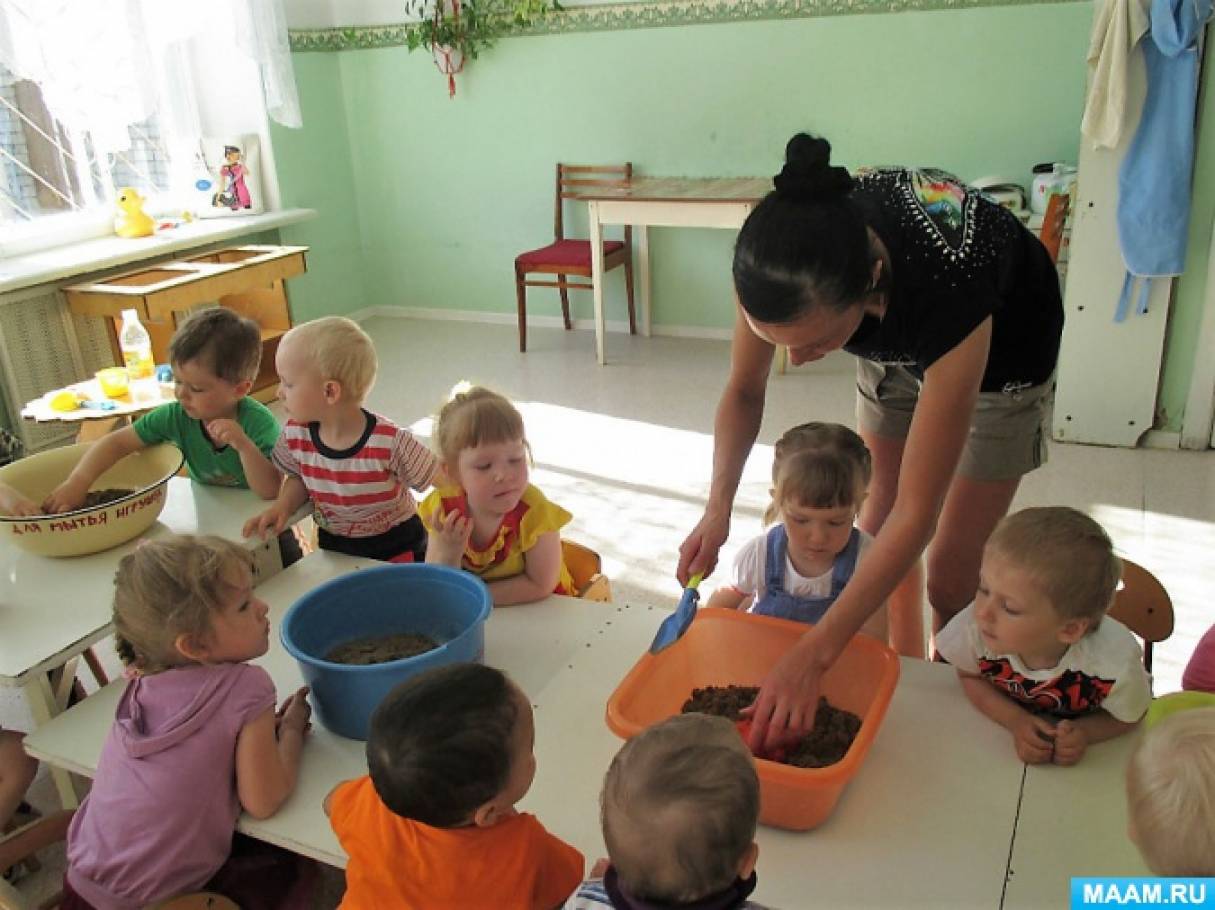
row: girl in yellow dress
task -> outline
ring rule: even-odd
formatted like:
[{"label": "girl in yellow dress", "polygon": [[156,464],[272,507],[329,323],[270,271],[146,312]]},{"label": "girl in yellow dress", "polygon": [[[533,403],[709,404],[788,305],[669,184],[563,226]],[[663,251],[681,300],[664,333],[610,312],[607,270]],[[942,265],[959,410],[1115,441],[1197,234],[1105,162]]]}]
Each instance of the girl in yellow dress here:
[{"label": "girl in yellow dress", "polygon": [[521,414],[505,397],[480,386],[456,393],[438,414],[434,436],[448,484],[433,490],[419,506],[419,513],[430,534],[426,562],[463,568],[480,576],[488,585],[496,606],[533,602],[554,593],[574,594],[574,584],[563,560],[559,530],[571,520],[571,513],[551,502],[529,481],[530,447],[526,439]]}]

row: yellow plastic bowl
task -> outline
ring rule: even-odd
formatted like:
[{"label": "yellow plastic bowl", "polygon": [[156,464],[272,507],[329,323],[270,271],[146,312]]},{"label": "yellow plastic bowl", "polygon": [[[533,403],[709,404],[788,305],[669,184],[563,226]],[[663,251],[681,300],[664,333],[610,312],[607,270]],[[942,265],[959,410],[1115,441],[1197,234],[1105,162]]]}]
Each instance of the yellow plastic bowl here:
[{"label": "yellow plastic bowl", "polygon": [[119,398],[127,395],[129,390],[129,376],[127,370],[122,367],[111,367],[96,371],[95,376],[99,383],[104,394],[111,398]]},{"label": "yellow plastic bowl", "polygon": [[[66,557],[100,552],[122,544],[140,535],[156,521],[166,502],[168,481],[178,472],[184,461],[181,451],[171,444],[161,443],[127,455],[98,478],[91,489],[130,488],[134,493],[109,503],[61,514],[36,517],[0,517],[0,538],[39,556]],[[0,480],[35,502],[42,502],[51,491],[65,480],[88,449],[89,444],[76,444],[39,453],[0,468]]]}]

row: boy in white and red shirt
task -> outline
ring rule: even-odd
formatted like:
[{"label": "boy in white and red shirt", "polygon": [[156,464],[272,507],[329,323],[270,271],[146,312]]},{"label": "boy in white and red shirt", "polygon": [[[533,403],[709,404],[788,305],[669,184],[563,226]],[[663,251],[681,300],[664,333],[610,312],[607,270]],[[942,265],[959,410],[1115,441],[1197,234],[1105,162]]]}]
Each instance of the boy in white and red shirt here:
[{"label": "boy in white and red shirt", "polygon": [[312,499],[320,548],[392,562],[424,561],[427,537],[410,489],[421,492],[432,484],[437,468],[437,458],[408,432],[389,420],[364,409],[362,404],[375,378],[377,359],[371,340],[356,323],[343,317],[324,317],[293,328],[281,339],[275,362],[280,379],[279,394],[289,418],[274,449],[272,460],[287,475],[274,505],[245,525],[244,535],[278,533],[298,507]]}]

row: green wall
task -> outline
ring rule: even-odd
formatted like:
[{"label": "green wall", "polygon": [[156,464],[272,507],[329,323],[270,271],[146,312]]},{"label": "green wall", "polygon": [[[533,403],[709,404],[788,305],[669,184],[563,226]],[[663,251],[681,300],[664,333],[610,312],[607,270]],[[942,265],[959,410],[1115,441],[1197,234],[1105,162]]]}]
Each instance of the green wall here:
[{"label": "green wall", "polygon": [[[315,238],[310,278],[332,295],[327,299],[300,284],[310,311],[350,312],[361,304],[514,313],[513,257],[550,239],[553,162],[632,160],[640,172],[658,175],[764,175],[777,171],[785,139],[799,129],[817,130],[832,140],[838,161],[849,164],[914,163],[940,165],[968,178],[998,173],[1027,177],[1034,162],[1076,159],[1091,6],[1085,2],[951,11],[860,15],[506,38],[460,75],[455,100],[428,55],[399,48],[294,54],[306,126],[302,132],[276,130],[273,142],[288,203],[320,206],[324,220],[298,230]],[[656,229],[651,232],[655,326],[727,327],[730,320],[729,231]],[[556,315],[559,309],[555,291],[531,290],[529,313]],[[608,318],[623,319],[623,280],[616,272],[608,283]],[[361,242],[362,274],[352,261],[332,267],[325,259],[350,256]],[[573,294],[577,314],[590,315],[590,294]],[[350,163],[334,160],[348,147]]]},{"label": "green wall", "polygon": [[368,305],[364,274],[365,249],[360,239],[356,185],[351,165],[350,134],[346,100],[342,93],[341,62],[337,54],[294,54],[293,62],[297,78],[304,128],[292,131],[272,123],[272,139],[283,207],[314,208],[320,214],[315,220],[281,229],[283,243],[310,246],[307,274],[289,281],[292,309],[297,322],[327,314],[352,312]]}]

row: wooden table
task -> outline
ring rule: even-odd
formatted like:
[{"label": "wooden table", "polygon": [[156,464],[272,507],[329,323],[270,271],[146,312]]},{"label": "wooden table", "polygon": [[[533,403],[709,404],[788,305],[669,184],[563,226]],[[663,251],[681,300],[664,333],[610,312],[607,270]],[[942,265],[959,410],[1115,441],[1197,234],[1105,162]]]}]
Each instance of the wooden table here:
[{"label": "wooden table", "polygon": [[650,336],[651,318],[648,226],[665,226],[739,229],[754,206],[772,190],[771,179],[753,177],[721,178],[634,177],[627,186],[602,188],[579,193],[579,197],[588,200],[597,358],[601,365],[605,363],[604,335],[602,226],[607,225],[633,225],[638,227],[638,278],[640,290],[642,335]]},{"label": "wooden table", "polygon": [[[880,732],[861,771],[846,790],[831,819],[812,832],[796,833],[761,827],[758,900],[779,907],[1000,907],[1010,866],[1018,873],[1008,891],[1022,907],[1066,906],[1066,883],[1039,873],[1039,869],[1125,869],[1130,875],[1141,871],[1128,844],[1108,851],[1108,862],[1090,864],[1089,855],[1107,851],[1122,827],[1095,839],[1094,830],[1121,815],[1120,773],[1129,740],[1098,745],[1078,769],[1025,769],[1015,757],[1008,735],[969,705],[950,667],[904,659],[899,684]],[[486,660],[509,671],[536,705],[537,779],[519,808],[536,813],[548,829],[578,847],[590,861],[605,854],[598,821],[598,792],[608,763],[621,744],[603,723],[606,698],[650,641],[663,611],[645,606],[591,603],[553,596],[538,604],[494,610],[486,629]],[[298,789],[275,817],[260,821],[242,815],[240,830],[339,867],[346,862],[319,804],[334,783],[366,773],[363,744],[314,728],[305,748]],[[29,735],[25,746],[35,757],[83,774],[93,773],[122,686],[117,682]],[[329,578],[370,562],[334,554],[315,552],[258,588],[270,606],[273,626],[296,598]],[[272,633],[270,652],[261,659],[282,694],[301,684],[298,668]],[[1034,818],[1032,833],[1021,834]]]},{"label": "wooden table", "polygon": [[[12,545],[0,545],[0,686],[24,688],[36,726],[45,723],[64,709],[74,676],[76,659],[89,647],[110,634],[114,576],[119,560],[139,543],[139,538],[110,550],[85,556],[59,559],[33,555]],[[244,522],[264,510],[267,503],[248,490],[201,485],[179,476],[169,480],[165,509],[144,537],[153,539],[171,533],[208,533],[239,541]],[[244,542],[258,554],[263,577],[277,567],[277,539],[262,541],[255,538]],[[55,781],[66,807],[75,806],[76,796],[67,775],[58,774]],[[47,673],[64,666],[59,686],[53,687]],[[293,516],[293,522],[306,514],[302,511]]]}]

